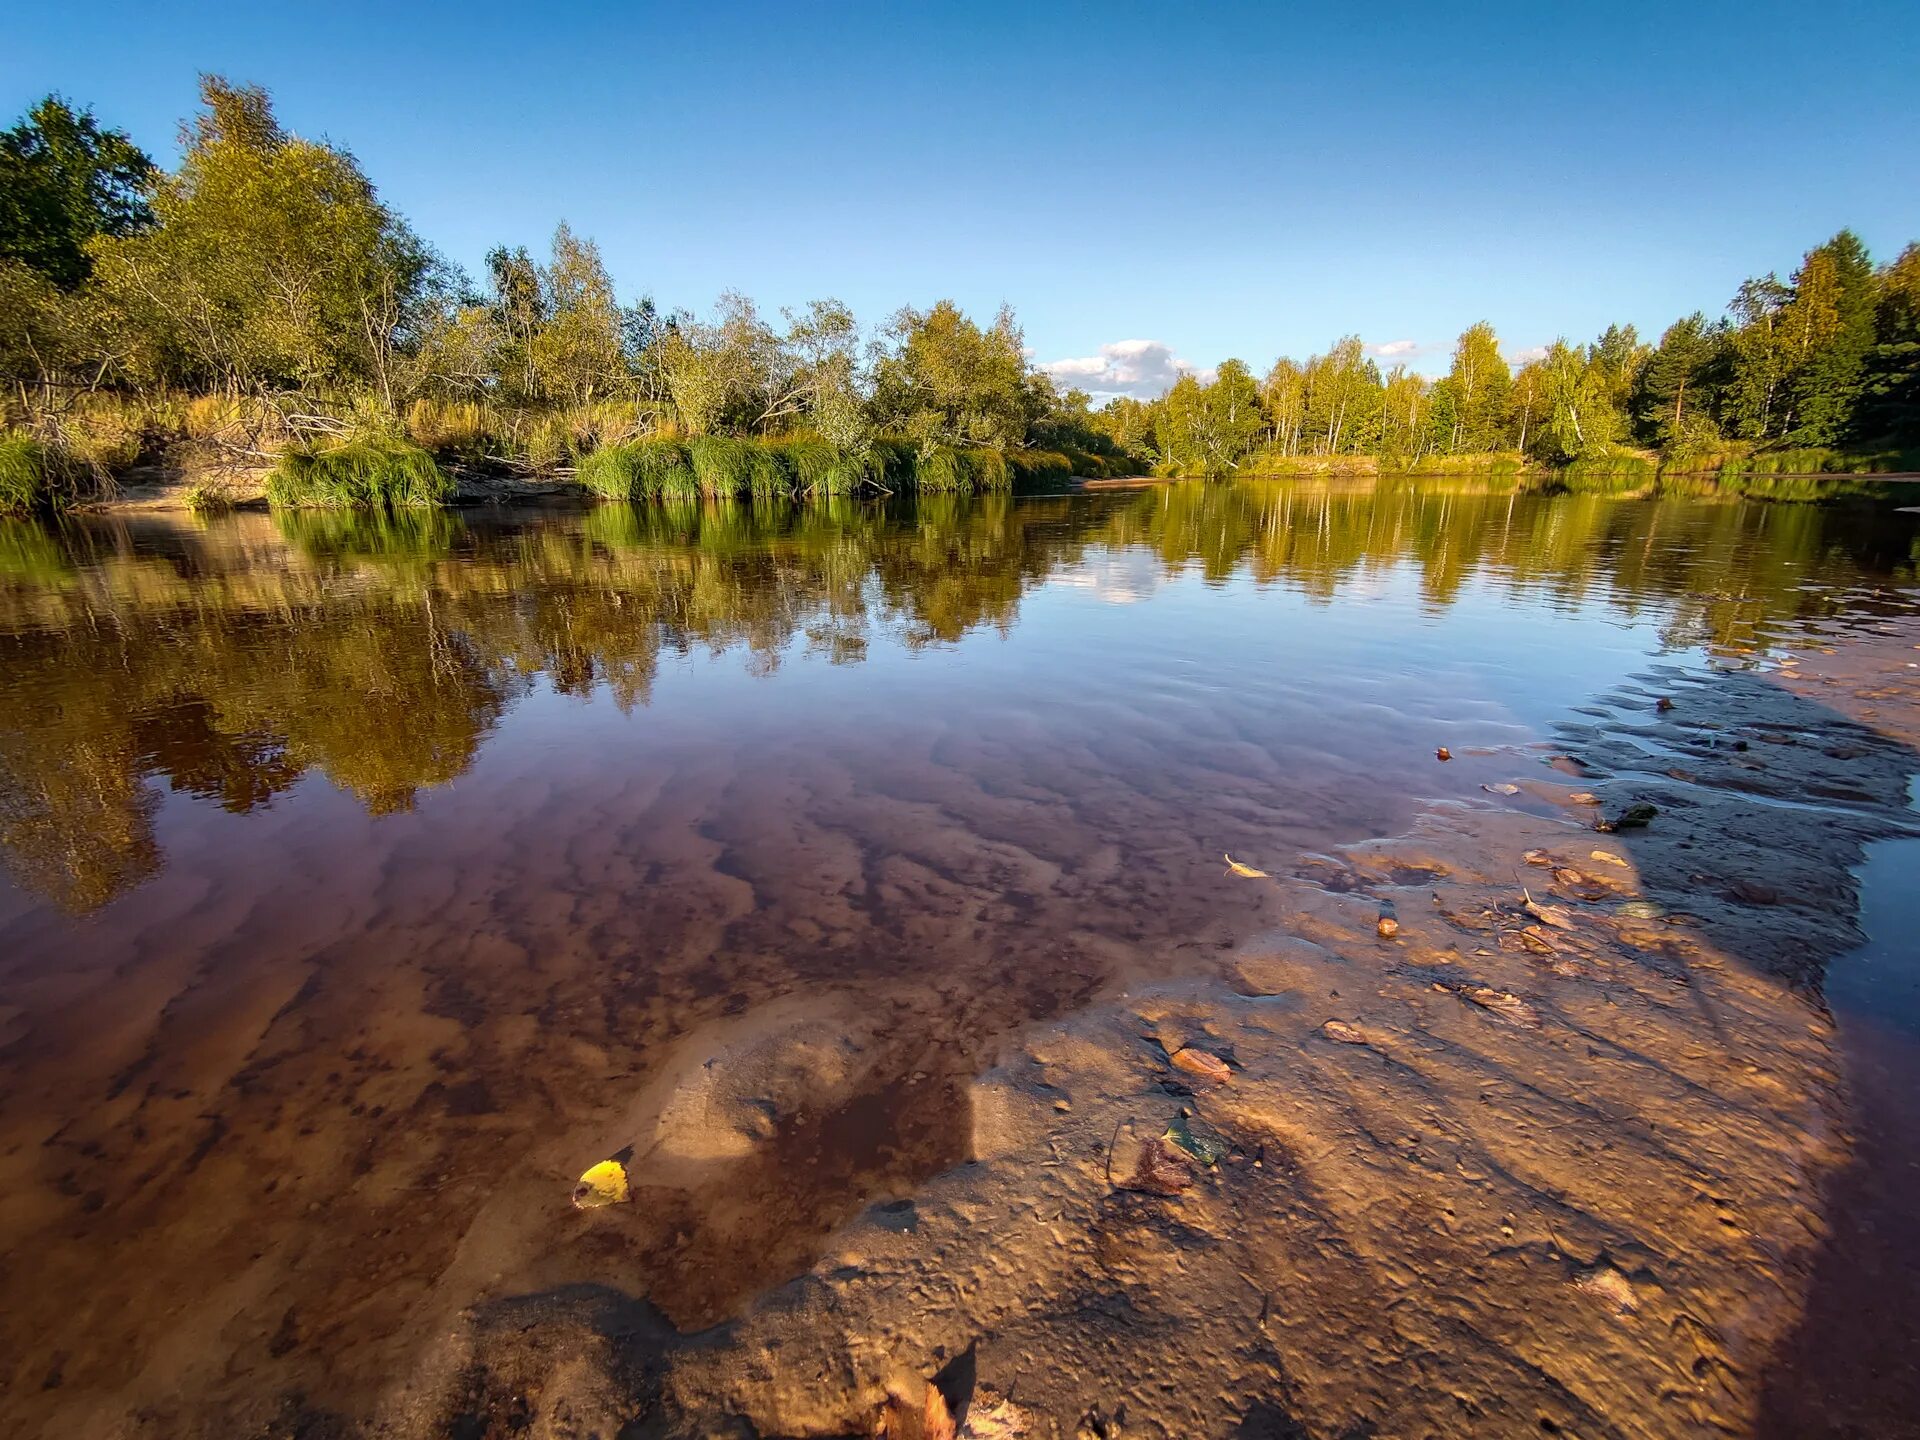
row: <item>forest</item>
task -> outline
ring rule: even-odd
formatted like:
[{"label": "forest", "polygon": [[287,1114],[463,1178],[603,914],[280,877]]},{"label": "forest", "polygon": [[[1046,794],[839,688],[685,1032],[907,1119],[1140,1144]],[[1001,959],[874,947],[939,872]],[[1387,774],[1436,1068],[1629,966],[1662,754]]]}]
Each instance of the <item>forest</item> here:
[{"label": "forest", "polygon": [[574,480],[604,497],[985,490],[1097,475],[1245,475],[1339,468],[1772,472],[1920,469],[1920,244],[1879,265],[1849,230],[1808,251],[1785,282],[1770,274],[1741,284],[1724,313],[1684,316],[1648,344],[1628,325],[1512,363],[1490,324],[1469,326],[1441,377],[1382,367],[1354,335],[1303,361],[1282,358],[1263,376],[1236,358],[1151,400],[1063,391],[1031,360],[1010,308],[983,325],[948,301],[896,313],[870,329],[832,298],[768,317],[745,294],[725,293],[707,313],[622,301],[595,244],[560,223],[544,255],[500,245],[477,277],[461,272],[387,206],[348,150],[287,132],[263,90],[206,76],[171,172],[90,111],[48,95],[0,137],[0,510],[34,510],[110,493],[131,474],[160,470],[189,477],[188,503],[215,509],[260,487],[275,506],[435,504],[452,496],[458,475]]}]

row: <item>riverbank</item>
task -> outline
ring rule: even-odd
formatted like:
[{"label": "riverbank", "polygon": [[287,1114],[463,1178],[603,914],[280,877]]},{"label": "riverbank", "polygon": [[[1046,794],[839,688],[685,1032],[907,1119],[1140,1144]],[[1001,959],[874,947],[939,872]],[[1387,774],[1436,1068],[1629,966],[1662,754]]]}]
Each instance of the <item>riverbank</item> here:
[{"label": "riverbank", "polygon": [[[1546,744],[1511,756],[1512,793],[1431,809],[1403,836],[1318,857],[1235,856],[1274,873],[1223,879],[1259,893],[1275,928],[1170,981],[1124,991],[1022,1036],[965,1092],[965,1162],[846,1226],[817,1266],[719,1329],[683,1336],[609,1270],[605,1288],[517,1296],[479,1306],[384,1408],[377,1433],[424,1436],[517,1414],[658,1434],[865,1435],[892,1393],[916,1405],[936,1374],[977,1435],[1569,1434],[1639,1436],[1755,1433],[1775,1367],[1815,1289],[1852,1149],[1841,1040],[1818,992],[1825,963],[1858,943],[1854,870],[1870,842],[1914,829],[1904,801],[1920,737],[1914,616],[1894,615],[1797,644],[1756,672],[1655,672],[1598,700]],[[770,1067],[808,1070],[811,1036],[860,1036],[859,1007],[792,1026],[694,1035],[707,1124],[755,1101]],[[698,1133],[657,1094],[598,1144],[634,1143],[636,1186],[679,1182],[649,1175],[647,1147],[687,1150]],[[618,1248],[628,1210],[616,1206],[559,1220],[555,1244]],[[1891,1435],[1909,1416],[1861,1394],[1851,1404]]]}]

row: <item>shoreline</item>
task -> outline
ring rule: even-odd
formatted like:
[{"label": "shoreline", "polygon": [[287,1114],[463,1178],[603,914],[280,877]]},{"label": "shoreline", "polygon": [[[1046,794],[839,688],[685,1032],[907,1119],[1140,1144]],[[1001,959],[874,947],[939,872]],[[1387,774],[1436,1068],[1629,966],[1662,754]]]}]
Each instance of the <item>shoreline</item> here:
[{"label": "shoreline", "polygon": [[[1668,480],[1712,482],[1718,495],[1762,503],[1822,503],[1840,499],[1878,505],[1920,496],[1920,472],[1801,472],[1723,477],[1718,471],[1664,471],[1653,477],[1627,472],[1607,472],[1575,478],[1590,481],[1633,480],[1645,487],[1619,492],[1619,499],[1657,494]],[[1554,494],[1565,481],[1562,472],[1537,468],[1513,474],[1485,468],[1454,467],[1429,470],[1393,470],[1324,468],[1223,477],[1225,481],[1367,484],[1408,481],[1495,482],[1517,493]],[[454,496],[438,508],[465,509],[481,506],[534,506],[554,502],[593,504],[605,501],[571,475],[539,479],[456,469]],[[196,487],[179,471],[170,480],[123,486],[114,494],[74,504],[74,514],[196,514],[190,498]],[[1188,483],[1223,483],[1201,476],[1141,476],[1073,477],[1064,489],[1026,488],[1010,492],[1018,496],[1141,490]],[[270,509],[258,474],[250,484],[208,513]],[[1777,482],[1810,482],[1837,487],[1835,494],[1777,496],[1736,488]],[[760,499],[701,495],[696,499]],[[1872,492],[1883,485],[1894,492],[1879,496]],[[888,499],[885,493],[872,492],[868,498]],[[1700,499],[1698,489],[1685,492]],[[651,503],[643,499],[617,503]]]}]

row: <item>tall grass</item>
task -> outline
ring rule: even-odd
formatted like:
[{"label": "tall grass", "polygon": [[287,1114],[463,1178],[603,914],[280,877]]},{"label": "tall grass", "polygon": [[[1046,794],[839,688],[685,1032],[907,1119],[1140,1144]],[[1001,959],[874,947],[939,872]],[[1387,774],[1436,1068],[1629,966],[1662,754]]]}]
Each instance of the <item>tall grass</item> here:
[{"label": "tall grass", "polygon": [[834,467],[838,453],[834,446],[822,438],[804,437],[787,441],[781,448],[781,453],[792,476],[797,490],[804,492],[821,491]]},{"label": "tall grass", "polygon": [[611,500],[633,500],[698,495],[700,487],[687,448],[675,439],[653,438],[603,446],[582,457],[575,476],[592,494]]},{"label": "tall grass", "polygon": [[355,441],[339,446],[294,445],[284,451],[265,484],[269,504],[278,507],[399,507],[442,504],[452,496],[452,480],[425,450],[401,440]]},{"label": "tall grass", "polygon": [[0,514],[26,514],[54,504],[55,490],[51,482],[51,467],[45,446],[30,436],[18,433],[0,434]]},{"label": "tall grass", "polygon": [[790,496],[794,490],[794,477],[783,448],[770,444],[759,444],[751,447],[749,458],[748,491],[757,499],[772,499]]},{"label": "tall grass", "polygon": [[614,501],[696,496],[782,498],[798,495],[849,496],[865,493],[945,493],[1006,492],[1017,485],[1065,482],[1077,473],[1100,475],[1105,464],[1103,457],[1047,451],[941,446],[924,455],[904,437],[882,436],[859,448],[840,448],[817,436],[758,439],[706,436],[683,441],[659,437],[604,446],[582,456],[575,473],[579,482],[593,495]]},{"label": "tall grass", "polygon": [[711,496],[734,496],[748,493],[752,475],[752,456],[756,447],[750,442],[724,436],[706,435],[689,440],[686,447],[695,480],[701,493]]}]

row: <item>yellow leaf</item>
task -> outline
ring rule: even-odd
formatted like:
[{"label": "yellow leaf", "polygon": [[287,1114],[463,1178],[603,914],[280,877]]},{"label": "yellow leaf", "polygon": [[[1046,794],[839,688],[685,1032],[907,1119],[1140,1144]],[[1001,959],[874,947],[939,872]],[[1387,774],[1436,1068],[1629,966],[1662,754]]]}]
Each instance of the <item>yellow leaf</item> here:
[{"label": "yellow leaf", "polygon": [[589,1209],[627,1202],[630,1198],[629,1180],[624,1166],[617,1161],[607,1160],[593,1166],[581,1176],[574,1189],[572,1202],[577,1208]]},{"label": "yellow leaf", "polygon": [[1229,872],[1235,875],[1245,878],[1270,878],[1268,873],[1253,867],[1237,862],[1229,854],[1224,856]]}]

